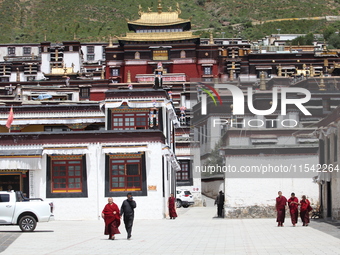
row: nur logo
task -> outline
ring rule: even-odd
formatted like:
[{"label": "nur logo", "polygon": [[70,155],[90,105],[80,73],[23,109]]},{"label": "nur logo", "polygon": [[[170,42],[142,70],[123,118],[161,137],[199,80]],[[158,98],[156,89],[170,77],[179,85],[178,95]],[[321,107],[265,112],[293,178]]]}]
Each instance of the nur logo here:
[{"label": "nur logo", "polygon": [[212,91],[216,96],[218,100],[220,105],[222,105],[222,101],[220,96],[216,90],[211,86],[206,84],[200,83],[200,85],[198,85],[198,88],[206,93],[207,94],[203,94],[202,92],[201,99],[201,104],[202,108],[201,109],[201,113],[202,115],[206,115],[207,113],[207,96],[205,95],[209,95],[213,101],[215,105],[216,106],[217,106],[217,102],[215,96],[209,91]]},{"label": "nur logo", "polygon": [[[287,115],[287,105],[294,105],[305,115],[311,116],[311,114],[306,108],[303,104],[308,102],[311,98],[311,93],[307,89],[294,87],[282,87],[279,92],[277,87],[272,88],[272,104],[270,109],[265,110],[261,110],[255,109],[253,102],[253,90],[250,86],[247,90],[246,98],[244,92],[239,88],[233,85],[223,84],[223,88],[227,89],[231,92],[233,100],[233,115],[244,115],[245,111],[245,97],[247,100],[247,106],[250,112],[256,115],[267,115],[271,114],[277,110],[278,104],[281,101],[281,115]],[[201,86],[202,91],[206,92],[206,94],[202,93],[201,100],[201,114],[206,116],[207,112],[207,94],[211,97],[215,105],[217,106],[216,100],[212,93],[207,89]],[[220,105],[222,105],[222,101],[219,95],[213,87],[208,85],[204,84],[204,86],[210,89],[217,97],[219,99]],[[288,97],[288,94],[296,94],[296,98],[292,98]],[[282,97],[279,99],[279,95]]]}]

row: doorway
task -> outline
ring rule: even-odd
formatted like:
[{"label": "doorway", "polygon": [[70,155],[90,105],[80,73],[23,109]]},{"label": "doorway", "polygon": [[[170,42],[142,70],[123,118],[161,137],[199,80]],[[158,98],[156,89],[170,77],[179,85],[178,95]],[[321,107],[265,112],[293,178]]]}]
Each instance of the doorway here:
[{"label": "doorway", "polygon": [[0,190],[2,190],[6,191],[10,188],[12,190],[17,191],[21,191],[27,195],[28,197],[29,193],[29,179],[26,173],[18,172],[9,172],[3,171],[5,172],[0,172]]},{"label": "doorway", "polygon": [[327,206],[327,217],[332,217],[332,206],[331,189],[331,182],[326,182],[326,187],[327,191],[326,194],[327,198],[326,196]]}]

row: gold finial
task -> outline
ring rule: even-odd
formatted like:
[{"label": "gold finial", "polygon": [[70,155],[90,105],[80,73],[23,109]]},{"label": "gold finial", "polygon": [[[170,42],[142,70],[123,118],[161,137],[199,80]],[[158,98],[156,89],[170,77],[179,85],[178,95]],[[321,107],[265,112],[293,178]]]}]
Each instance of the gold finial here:
[{"label": "gold finial", "polygon": [[234,70],[232,69],[230,69],[230,75],[229,80],[232,81],[234,80]]},{"label": "gold finial", "polygon": [[73,39],[76,40],[77,38],[76,37],[76,33],[74,33],[74,35]]},{"label": "gold finial", "polygon": [[16,68],[17,73],[16,80],[18,82],[20,82],[20,73],[19,68]]},{"label": "gold finial", "polygon": [[314,77],[314,66],[313,68],[312,64],[310,64],[310,77]]},{"label": "gold finial", "polygon": [[131,75],[130,70],[128,70],[127,77],[127,83],[131,83]]},{"label": "gold finial", "polygon": [[278,69],[278,76],[281,77],[282,77],[282,69],[281,64],[279,64]]},{"label": "gold finial", "polygon": [[101,79],[105,79],[105,70],[102,66],[101,75]]},{"label": "gold finial", "polygon": [[328,59],[324,59],[324,66],[326,67],[330,66],[329,65]]},{"label": "gold finial", "polygon": [[148,7],[148,13],[151,13],[152,12],[152,8],[150,7]]},{"label": "gold finial", "polygon": [[143,12],[142,7],[139,3],[138,10],[139,8],[138,13],[140,16],[144,13]]},{"label": "gold finial", "polygon": [[113,46],[112,42],[112,38],[110,34],[109,39],[109,46],[107,47],[112,47]]},{"label": "gold finial", "polygon": [[212,31],[209,32],[210,34],[209,44],[214,44],[213,33]]},{"label": "gold finial", "polygon": [[45,32],[44,39],[44,41],[47,41],[47,37]]},{"label": "gold finial", "polygon": [[265,74],[263,70],[260,74],[260,90],[266,90],[266,89]]},{"label": "gold finial", "polygon": [[180,7],[178,1],[176,4],[176,9],[177,7],[176,11],[179,16],[181,13]]},{"label": "gold finial", "polygon": [[158,0],[158,7],[157,7],[159,15],[161,12],[162,14],[162,9],[161,0]]},{"label": "gold finial", "polygon": [[319,91],[325,91],[326,90],[323,77],[324,77],[323,72],[321,72],[320,77],[321,78],[319,86]]},{"label": "gold finial", "polygon": [[168,8],[169,13],[170,12],[172,12],[172,7],[170,5]]}]

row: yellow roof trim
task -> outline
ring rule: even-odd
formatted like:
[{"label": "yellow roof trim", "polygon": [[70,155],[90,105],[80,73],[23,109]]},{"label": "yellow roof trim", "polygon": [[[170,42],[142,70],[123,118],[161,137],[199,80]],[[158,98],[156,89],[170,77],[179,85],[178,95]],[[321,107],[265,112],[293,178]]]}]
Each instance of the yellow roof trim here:
[{"label": "yellow roof trim", "polygon": [[161,41],[182,40],[189,39],[193,39],[200,38],[199,35],[193,35],[191,31],[187,31],[183,32],[168,32],[148,33],[127,33],[125,37],[118,37],[118,40],[133,41],[156,41],[154,40]]}]

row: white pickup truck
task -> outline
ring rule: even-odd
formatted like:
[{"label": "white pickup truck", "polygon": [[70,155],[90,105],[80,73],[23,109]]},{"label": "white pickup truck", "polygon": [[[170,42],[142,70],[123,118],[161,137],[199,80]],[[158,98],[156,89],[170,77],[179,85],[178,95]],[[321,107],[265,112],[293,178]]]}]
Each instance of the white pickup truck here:
[{"label": "white pickup truck", "polygon": [[18,225],[22,231],[29,232],[34,231],[38,222],[47,222],[54,219],[53,212],[53,203],[51,202],[44,201],[40,198],[27,198],[23,196],[22,192],[16,191],[0,191],[0,225]]}]

